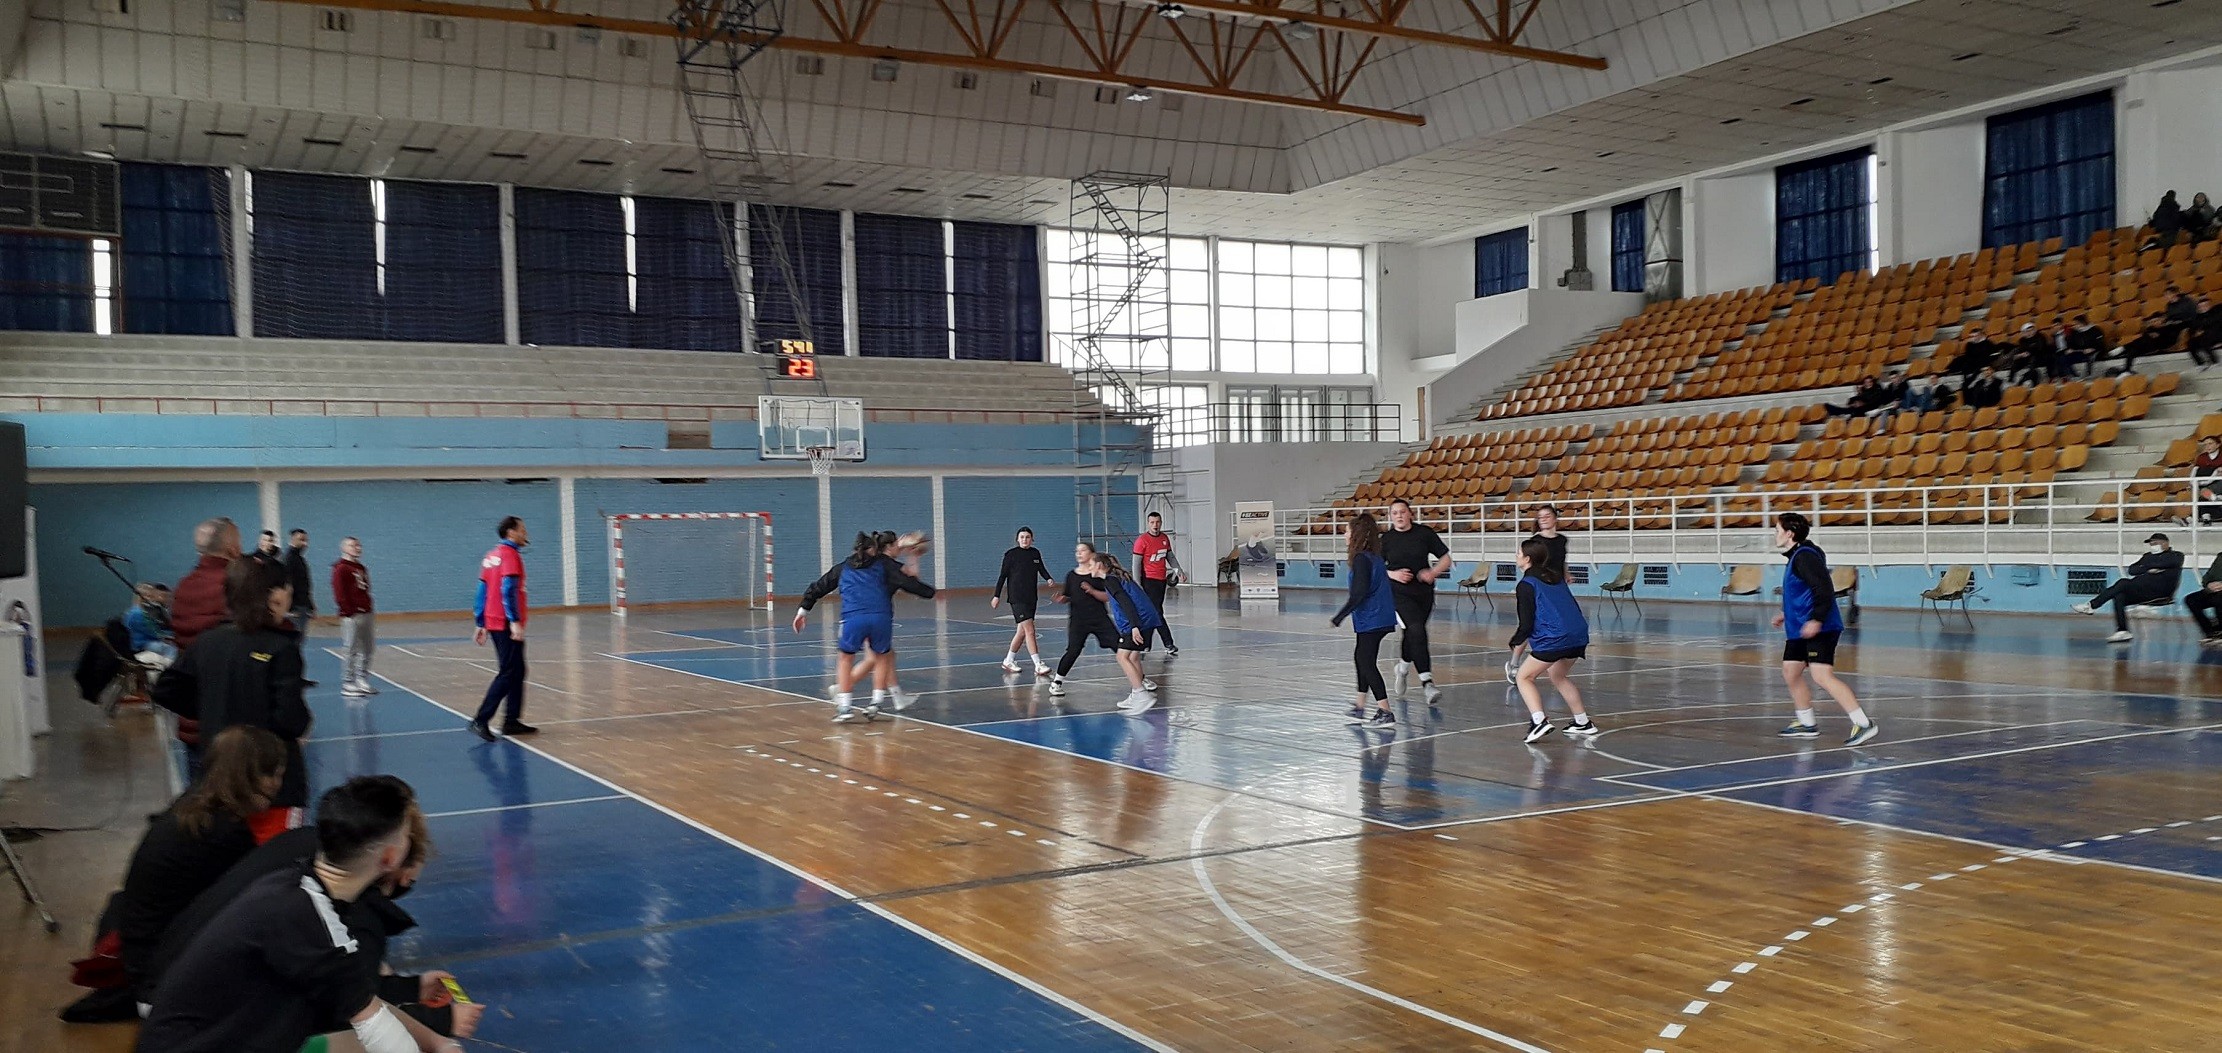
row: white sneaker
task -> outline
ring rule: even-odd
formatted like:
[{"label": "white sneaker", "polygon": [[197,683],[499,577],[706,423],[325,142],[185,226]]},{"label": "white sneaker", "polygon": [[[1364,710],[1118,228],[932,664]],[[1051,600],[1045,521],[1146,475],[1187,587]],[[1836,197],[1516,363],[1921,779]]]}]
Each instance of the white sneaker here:
[{"label": "white sneaker", "polygon": [[342,685],[341,694],[346,698],[359,698],[366,697],[371,693],[362,686],[354,682],[349,682]]},{"label": "white sneaker", "polygon": [[1437,705],[1443,697],[1443,693],[1432,680],[1424,680],[1421,685],[1425,704],[1432,706]]},{"label": "white sneaker", "polygon": [[908,709],[918,701],[918,695],[907,693],[898,687],[891,689],[890,699],[891,707],[895,712],[901,712]]},{"label": "white sneaker", "polygon": [[865,711],[853,706],[840,706],[832,718],[833,723],[848,723],[870,719]]},{"label": "white sneaker", "polygon": [[1021,668],[1016,661],[1015,657],[1007,656],[1000,667],[1004,672],[1014,674],[1021,672]]},{"label": "white sneaker", "polygon": [[1392,691],[1396,696],[1401,697],[1406,693],[1412,667],[1410,663],[1400,661],[1394,666]]},{"label": "white sneaker", "polygon": [[1034,674],[1039,678],[1049,678],[1053,673],[1053,669],[1048,665],[1042,663],[1037,660],[1034,667]]},{"label": "white sneaker", "polygon": [[1060,697],[1066,695],[1065,683],[1062,677],[1052,676],[1049,682],[1049,693],[1054,697]]},{"label": "white sneaker", "polygon": [[1504,671],[1505,679],[1508,684],[1517,684],[1518,680],[1518,664],[1512,660],[1507,660],[1504,664]]},{"label": "white sneaker", "polygon": [[2125,643],[2130,642],[2133,638],[2133,634],[2125,629],[2114,633],[2107,637],[2107,642],[2112,643]]},{"label": "white sneaker", "polygon": [[1157,682],[1151,679],[1145,678],[1142,682],[1142,690],[1149,692],[1154,692],[1158,690],[1159,686]]},{"label": "white sneaker", "polygon": [[1158,700],[1146,690],[1133,690],[1119,705],[1120,709],[1131,714],[1143,712],[1153,707]]},{"label": "white sneaker", "polygon": [[376,695],[380,693],[374,683],[366,678],[356,681],[358,689],[365,695]]},{"label": "white sneaker", "polygon": [[2078,602],[2070,607],[2072,612],[2084,615],[2090,615],[2095,613],[2094,609],[2090,604]]}]

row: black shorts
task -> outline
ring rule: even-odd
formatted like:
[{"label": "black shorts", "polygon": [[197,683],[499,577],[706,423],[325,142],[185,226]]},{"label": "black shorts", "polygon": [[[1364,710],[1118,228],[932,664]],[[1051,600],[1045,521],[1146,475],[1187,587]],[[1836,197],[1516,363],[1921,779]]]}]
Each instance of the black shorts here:
[{"label": "black shorts", "polygon": [[1106,624],[1098,626],[1086,626],[1074,627],[1071,631],[1075,640],[1092,637],[1099,648],[1106,651],[1127,650],[1138,651],[1143,650],[1145,645],[1134,641],[1130,635],[1121,633],[1113,625]]},{"label": "black shorts", "polygon": [[1030,599],[1023,602],[1015,600],[1010,601],[1007,605],[1015,623],[1023,623],[1034,620],[1036,616],[1036,601]]},{"label": "black shorts", "polygon": [[1572,648],[1547,652],[1530,650],[1529,655],[1539,661],[1548,664],[1566,660],[1577,660],[1586,658],[1586,645]]},{"label": "black shorts", "polygon": [[1809,639],[1797,638],[1786,640],[1782,659],[1786,663],[1798,663],[1828,665],[1833,666],[1835,662],[1835,653],[1841,634],[1841,630],[1821,632]]}]

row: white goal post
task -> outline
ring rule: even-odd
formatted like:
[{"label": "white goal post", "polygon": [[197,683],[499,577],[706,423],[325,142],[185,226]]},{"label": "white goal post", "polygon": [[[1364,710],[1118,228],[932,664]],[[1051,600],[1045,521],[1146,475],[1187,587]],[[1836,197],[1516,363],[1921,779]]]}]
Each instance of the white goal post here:
[{"label": "white goal post", "polygon": [[[623,618],[634,604],[649,605],[664,602],[717,602],[743,598],[750,607],[772,610],[774,559],[770,512],[698,512],[694,513],[628,513],[607,515],[612,613]],[[736,527],[730,566],[718,564],[715,549],[706,551],[703,545],[722,540],[720,527]],[[686,551],[672,553],[668,567],[657,550],[672,543],[686,547]],[[749,548],[760,549],[761,579],[756,576]],[[639,563],[644,557],[658,560],[656,571],[647,574]],[[627,528],[633,533],[633,568],[628,570]]]}]

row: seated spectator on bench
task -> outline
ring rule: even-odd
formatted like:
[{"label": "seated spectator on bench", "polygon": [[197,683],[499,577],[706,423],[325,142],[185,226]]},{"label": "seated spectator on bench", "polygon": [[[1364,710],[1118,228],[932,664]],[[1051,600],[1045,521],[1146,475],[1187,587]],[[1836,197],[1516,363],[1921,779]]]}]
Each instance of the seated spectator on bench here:
[{"label": "seated spectator on bench", "polygon": [[2202,644],[2208,646],[2222,644],[2222,554],[2218,554],[2203,577],[2201,588],[2183,596],[2182,602],[2197,624],[2202,636]]},{"label": "seated spectator on bench", "polygon": [[1960,393],[1967,407],[1973,409],[1999,406],[2003,398],[2004,384],[1993,369],[1985,367],[1977,377],[1965,383]]},{"label": "seated spectator on bench", "polygon": [[2002,349],[1996,344],[1989,340],[1984,330],[1977,328],[1971,332],[1958,354],[1950,364],[1951,372],[1963,378],[1963,383],[1972,379],[1983,370],[1995,364],[2002,355]]},{"label": "seated spectator on bench", "polygon": [[2161,313],[2154,313],[2146,318],[2138,335],[2123,344],[2117,351],[2118,367],[2113,371],[2121,376],[2134,373],[2136,360],[2141,357],[2165,353],[2173,348],[2179,335],[2178,331],[2172,328]]},{"label": "seated spectator on bench", "polygon": [[2184,231],[2193,241],[2205,241],[2217,233],[2217,211],[2205,192],[2195,193],[2192,204],[2184,213]]},{"label": "seated spectator on bench", "polygon": [[2184,561],[2183,553],[2172,549],[2167,534],[2155,533],[2146,539],[2148,553],[2126,568],[2125,576],[2108,585],[2086,602],[2076,604],[2071,608],[2078,614],[2094,614],[2098,606],[2110,604],[2117,629],[2107,642],[2118,643],[2128,642],[2133,638],[2128,626],[2126,608],[2130,604],[2144,604],[2173,597],[2179,585]]},{"label": "seated spectator on bench", "polygon": [[2222,519],[2222,437],[2208,436],[2199,440],[2198,453],[2194,461],[2192,473],[2195,496],[2195,517],[2200,524],[2206,525]]},{"label": "seated spectator on bench", "polygon": [[1825,404],[1825,411],[1832,416],[1864,416],[1894,404],[1895,399],[1886,393],[1876,378],[1871,377],[1861,379],[1845,404]]},{"label": "seated spectator on bench", "polygon": [[2184,227],[2184,212],[2177,200],[2177,191],[2171,190],[2166,192],[2148,219],[2147,225],[2154,233],[2141,247],[2141,251],[2156,248],[2166,248],[2174,244]]},{"label": "seated spectator on bench", "polygon": [[2077,353],[2076,362],[2082,369],[2082,376],[2087,379],[2092,376],[2097,362],[2105,355],[2110,345],[2110,340],[2105,330],[2086,316],[2078,316],[2069,333],[2069,347]]},{"label": "seated spectator on bench", "polygon": [[158,669],[165,668],[174,661],[177,651],[169,624],[170,590],[166,585],[155,583],[141,583],[134,588],[139,600],[123,615],[123,623],[130,637],[132,652],[140,663]]},{"label": "seated spectator on bench", "polygon": [[2217,363],[2222,346],[2222,309],[2217,309],[2206,295],[2196,298],[2196,312],[2187,326],[2186,344],[2193,361],[2203,369]]},{"label": "seated spectator on bench", "polygon": [[1919,413],[1937,409],[1937,389],[1942,386],[1932,379],[1918,378],[1903,383],[1898,405],[1901,411]]},{"label": "seated spectator on bench", "polygon": [[[317,851],[308,861],[259,876],[212,916],[161,974],[136,1048],[139,1053],[298,1053],[313,1037],[335,1036],[343,1049],[357,1044],[367,1053],[458,1053],[462,1045],[393,1010],[377,993],[381,962],[359,935],[359,903],[371,888],[403,871],[412,853],[413,793],[403,781],[386,775],[351,779],[322,796],[317,811]],[[422,1001],[445,1001],[439,973],[421,977]]]}]

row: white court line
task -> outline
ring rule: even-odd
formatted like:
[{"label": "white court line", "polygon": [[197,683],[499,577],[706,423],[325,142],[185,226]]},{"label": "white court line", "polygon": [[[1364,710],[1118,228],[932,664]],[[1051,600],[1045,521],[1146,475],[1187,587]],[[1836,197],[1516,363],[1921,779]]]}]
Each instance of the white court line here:
[{"label": "white court line", "polygon": [[[823,889],[1045,999],[1071,1011],[1156,1053],[1179,1053],[1171,1047],[1154,1040],[1086,1006],[914,922],[877,903],[861,901],[857,895],[707,825],[601,776],[595,775],[532,744],[519,741],[518,747],[616,792],[612,796],[631,799]],[[467,719],[464,714],[406,686],[395,683],[403,691],[428,704]]]},{"label": "white court line", "polygon": [[1550,1053],[1544,1049],[1490,1029],[1410,1001],[1390,993],[1312,965],[1298,958],[1270,939],[1235,911],[1208,875],[1203,845],[1208,828],[1222,809],[1244,791],[1236,791],[1223,799],[1202,817],[1191,838],[1191,868],[1200,886],[1223,916],[1253,941],[1285,964],[1300,971],[1523,1053]]},{"label": "white court line", "polygon": [[429,813],[424,814],[426,819],[435,819],[551,807],[566,805],[628,799],[623,793],[550,801],[528,803]]},{"label": "white court line", "polygon": [[[1919,717],[1897,717],[1895,721],[1907,723],[1954,723],[1987,725],[1974,730],[1913,737],[1893,737],[1888,740],[1891,745],[2086,723],[2122,727],[2121,722],[2087,718],[2078,718],[2035,724],[2014,724],[1963,718]],[[1667,773],[1720,767],[1751,762],[1810,756],[1868,748],[1840,746],[1773,754],[1768,754],[1672,767],[1654,767],[1647,774]],[[1707,717],[1604,728],[1599,737],[1616,732],[1716,720],[1755,719],[1780,719],[1771,715],[1758,718],[1730,717]]]}]

